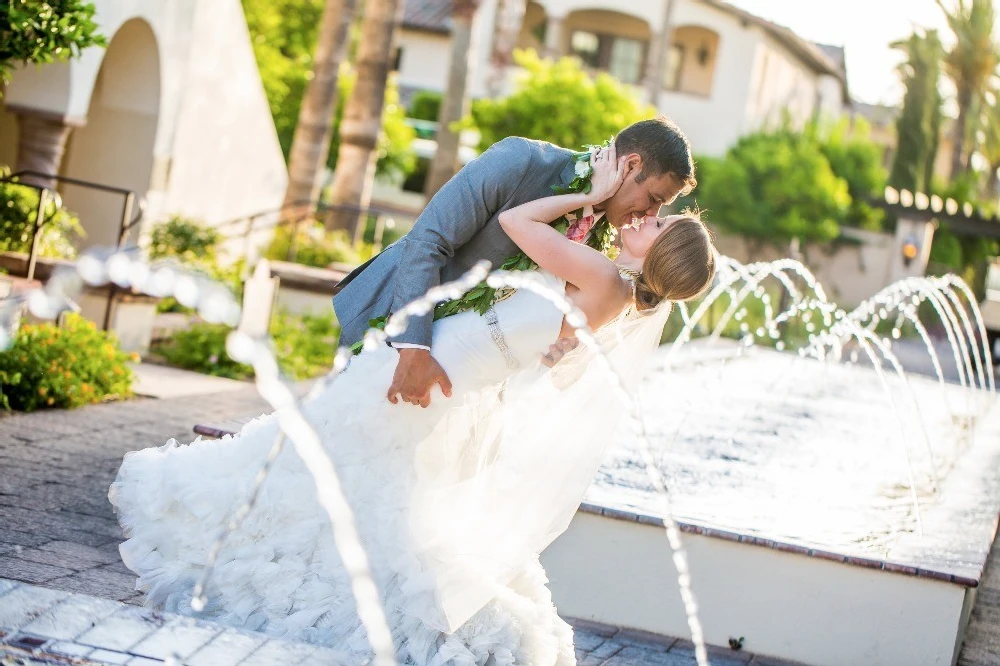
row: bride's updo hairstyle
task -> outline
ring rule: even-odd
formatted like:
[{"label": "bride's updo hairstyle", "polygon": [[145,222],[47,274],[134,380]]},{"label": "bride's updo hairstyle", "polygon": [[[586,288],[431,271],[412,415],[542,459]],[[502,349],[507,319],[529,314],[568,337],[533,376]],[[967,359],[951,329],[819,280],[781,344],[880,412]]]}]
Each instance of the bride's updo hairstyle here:
[{"label": "bride's updo hairstyle", "polygon": [[644,260],[642,272],[636,283],[635,294],[636,307],[639,311],[654,308],[664,300],[677,302],[689,300],[703,293],[709,286],[714,277],[716,269],[715,252],[710,233],[698,214],[686,211],[683,218],[677,220],[656,238]]}]

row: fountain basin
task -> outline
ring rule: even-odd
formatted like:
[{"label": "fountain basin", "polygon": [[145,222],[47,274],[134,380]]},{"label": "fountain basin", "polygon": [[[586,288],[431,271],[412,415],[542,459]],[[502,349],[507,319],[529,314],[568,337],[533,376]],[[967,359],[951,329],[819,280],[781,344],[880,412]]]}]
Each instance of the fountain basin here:
[{"label": "fountain basin", "polygon": [[[642,389],[644,417],[654,454],[671,493],[674,514],[681,524],[706,641],[720,646],[741,635],[748,651],[820,666],[954,664],[984,565],[996,532],[1000,497],[1000,410],[991,395],[915,375],[905,382],[889,375],[885,388],[872,368],[817,361],[757,348],[695,344],[672,358],[666,348]],[[665,504],[649,483],[635,439],[624,439],[614,447],[569,530],[542,555],[557,606],[567,615],[674,636],[689,636],[663,524]],[[911,478],[919,509],[914,508]]]}]

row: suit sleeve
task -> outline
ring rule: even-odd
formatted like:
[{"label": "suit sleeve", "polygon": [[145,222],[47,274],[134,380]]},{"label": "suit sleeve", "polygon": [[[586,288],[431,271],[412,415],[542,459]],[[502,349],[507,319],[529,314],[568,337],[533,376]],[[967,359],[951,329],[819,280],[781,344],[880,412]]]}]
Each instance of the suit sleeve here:
[{"label": "suit sleeve", "polygon": [[[431,288],[440,284],[442,269],[447,261],[494,217],[514,195],[527,175],[532,161],[533,145],[525,139],[510,136],[494,145],[459,171],[431,200],[416,221],[413,228],[402,240],[402,253],[397,269],[397,278],[390,312],[398,312],[407,304],[422,296]],[[397,342],[430,346],[433,312],[423,316],[410,318],[406,332],[392,339]]]}]

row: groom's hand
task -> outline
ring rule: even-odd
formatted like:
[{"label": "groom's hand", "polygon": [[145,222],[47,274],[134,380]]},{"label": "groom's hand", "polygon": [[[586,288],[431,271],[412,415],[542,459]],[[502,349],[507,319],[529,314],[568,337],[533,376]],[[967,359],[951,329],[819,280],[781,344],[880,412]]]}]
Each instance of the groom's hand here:
[{"label": "groom's hand", "polygon": [[548,353],[542,356],[542,364],[548,367],[553,367],[568,353],[576,348],[579,344],[579,340],[575,337],[564,337],[559,339],[549,347]]},{"label": "groom's hand", "polygon": [[406,402],[426,408],[430,403],[430,393],[434,384],[438,384],[446,398],[452,395],[452,385],[447,375],[428,350],[416,348],[403,348],[398,350],[399,359],[387,397],[391,403],[398,404],[399,397]]}]

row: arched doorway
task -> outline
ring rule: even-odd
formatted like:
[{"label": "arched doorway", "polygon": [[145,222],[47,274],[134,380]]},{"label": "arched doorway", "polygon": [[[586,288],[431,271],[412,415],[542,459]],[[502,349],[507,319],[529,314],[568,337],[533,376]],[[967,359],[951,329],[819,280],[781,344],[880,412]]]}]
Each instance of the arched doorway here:
[{"label": "arched doorway", "polygon": [[[74,130],[70,137],[66,156],[63,161],[61,175],[111,186],[129,189],[143,197],[149,187],[153,163],[153,152],[160,107],[160,60],[155,36],[149,25],[141,19],[130,19],[119,28],[110,42],[93,89],[85,125]],[[60,187],[65,206],[78,214],[87,236],[83,246],[112,245],[116,242],[122,217],[123,197],[72,185]]]}]

